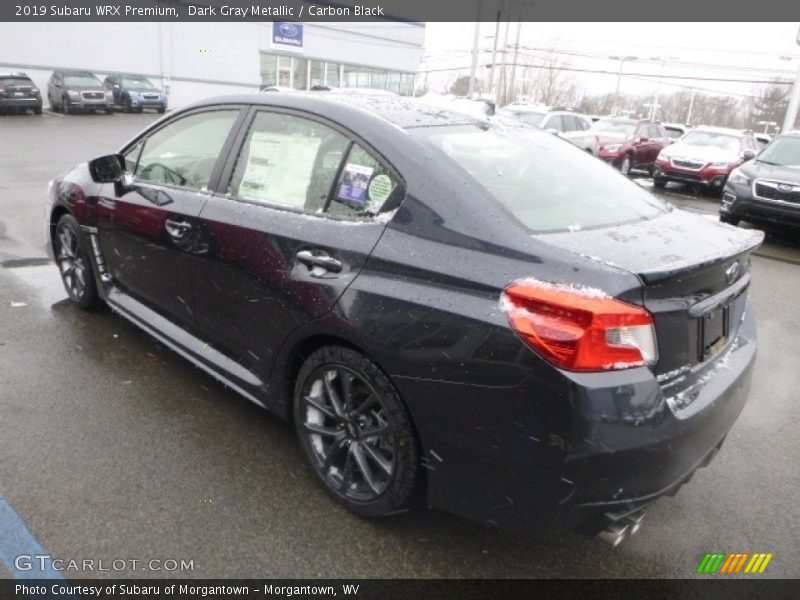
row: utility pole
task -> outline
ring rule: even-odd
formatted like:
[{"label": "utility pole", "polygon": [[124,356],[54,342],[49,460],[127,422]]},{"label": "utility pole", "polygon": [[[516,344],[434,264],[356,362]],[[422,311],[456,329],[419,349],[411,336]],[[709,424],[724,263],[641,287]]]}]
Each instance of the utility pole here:
[{"label": "utility pole", "polygon": [[[798,110],[800,107],[800,66],[798,66],[798,70],[792,88],[790,99],[785,116],[782,129],[782,133],[786,133],[794,128],[797,118]],[[799,46],[800,44],[800,30],[798,30],[798,35],[796,41]]]},{"label": "utility pole", "polygon": [[612,116],[616,116],[619,103],[619,94],[624,62],[637,60],[637,56],[609,56],[609,59],[614,60],[619,60],[619,67],[613,106],[612,111]]},{"label": "utility pole", "polygon": [[[491,65],[488,88],[490,93],[493,93],[494,80],[496,67],[496,57],[499,38],[499,34],[502,11],[502,5],[498,3],[495,32],[493,42]],[[495,98],[496,100],[496,93]]]},{"label": "utility pole", "polygon": [[696,89],[693,89],[685,123],[687,125],[691,125],[691,117],[697,91]]},{"label": "utility pole", "polygon": [[[522,22],[518,20],[517,25],[516,37],[514,51],[511,70],[510,83],[509,88],[512,95],[512,101],[516,99],[515,86],[515,75],[518,58],[518,54]],[[518,19],[522,17],[521,16],[522,4],[520,3],[518,15]]]},{"label": "utility pole", "polygon": [[654,57],[650,60],[660,60],[661,64],[659,75],[652,103],[650,105],[651,109],[649,117],[649,120],[655,120],[657,114],[657,110],[659,107],[658,100],[665,64],[667,60],[673,61],[678,60],[677,57],[663,55],[659,57]]},{"label": "utility pole", "polygon": [[482,0],[477,0],[477,14],[476,18],[472,54],[472,59],[468,91],[468,97],[472,98],[475,92],[476,76],[479,54],[481,10]]},{"label": "utility pole", "polygon": [[[501,64],[501,69],[499,90],[498,99],[498,105],[502,106],[502,105],[506,104],[506,95],[505,91],[506,87],[506,71],[508,44],[509,22],[506,20],[503,43],[503,54]],[[507,13],[510,17],[511,0],[507,0],[504,4],[508,8]]]}]

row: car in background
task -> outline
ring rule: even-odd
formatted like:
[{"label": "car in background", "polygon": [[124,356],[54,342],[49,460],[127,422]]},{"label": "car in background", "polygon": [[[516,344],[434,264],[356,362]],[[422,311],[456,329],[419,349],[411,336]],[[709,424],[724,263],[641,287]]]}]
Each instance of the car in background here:
[{"label": "car in background", "polygon": [[689,127],[685,125],[676,123],[662,123],[662,127],[663,127],[669,139],[670,143],[673,143],[682,137],[689,129]]},{"label": "car in background", "polygon": [[589,131],[592,126],[591,117],[574,110],[568,109],[518,103],[514,103],[506,106],[500,111],[503,115],[510,116],[524,123],[543,129],[559,136],[588,152],[596,156],[598,155],[598,145],[596,137]]},{"label": "car in background", "polygon": [[773,137],[767,134],[761,133],[753,133],[756,141],[758,151],[765,149],[764,148],[771,143]]},{"label": "car in background", "polygon": [[102,110],[109,114],[113,113],[113,95],[110,90],[105,89],[102,82],[92,72],[77,70],[56,70],[52,74],[48,82],[47,92],[50,106],[53,111],[60,111],[66,114],[71,113]]},{"label": "car in background", "polygon": [[721,191],[731,171],[743,162],[754,158],[757,148],[753,131],[701,126],[692,130],[675,143],[662,150],[657,159],[653,174],[653,182],[656,187],[663,187],[670,181],[683,183],[717,192]]},{"label": "car in background", "polygon": [[597,138],[599,146],[599,157],[620,170],[624,175],[629,176],[634,169],[650,172],[659,153],[668,143],[668,136],[661,124],[656,121],[644,120],[616,117],[608,117],[597,120],[592,126],[591,131]]},{"label": "car in background", "polygon": [[[738,230],[672,207],[592,157],[533,127],[510,128],[501,119],[481,119],[400,97],[308,93],[243,95],[205,100],[183,107],[131,138],[117,152],[77,165],[49,183],[42,227],[70,300],[85,309],[100,301],[248,399],[292,423],[311,475],[334,500],[361,517],[390,516],[410,507],[417,499],[482,523],[532,533],[555,529],[599,533],[614,546],[636,529],[645,510],[659,497],[673,494],[714,457],[746,403],[756,352],[755,312],[749,303],[750,256],[763,240],[763,232]],[[145,402],[139,408],[143,419],[158,418],[158,410]]]},{"label": "car in background", "polygon": [[167,108],[167,96],[164,90],[158,88],[145,76],[133,74],[111,74],[106,77],[103,84],[106,91],[110,91],[113,97],[113,104],[118,107],[126,113],[135,112],[141,113],[144,109],[152,109],[163,114]]},{"label": "car in background", "polygon": [[769,146],[760,152],[755,159],[745,163],[731,172],[724,187],[719,213],[721,221],[735,225],[744,220],[756,223],[800,226],[800,131],[793,131],[788,133],[776,136]]},{"label": "car in background", "polygon": [[10,74],[0,74],[0,114],[6,114],[12,112],[21,113],[31,109],[35,115],[42,115],[42,100],[39,88],[35,84],[25,73],[12,73]]}]

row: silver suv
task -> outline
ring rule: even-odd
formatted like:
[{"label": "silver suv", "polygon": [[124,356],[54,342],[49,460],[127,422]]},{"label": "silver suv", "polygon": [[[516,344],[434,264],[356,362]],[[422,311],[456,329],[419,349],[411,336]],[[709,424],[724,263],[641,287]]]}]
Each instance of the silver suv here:
[{"label": "silver suv", "polygon": [[66,114],[74,113],[80,111],[90,111],[103,110],[108,114],[113,113],[113,95],[111,91],[105,89],[102,82],[92,73],[87,71],[67,70],[58,70],[53,72],[48,82],[48,94],[51,110],[56,111],[62,111]]},{"label": "silver suv", "polygon": [[535,126],[548,131],[565,139],[577,146],[597,156],[598,152],[597,138],[589,130],[592,125],[592,120],[589,116],[570,109],[518,103],[505,106],[500,112],[506,115],[511,116],[527,124]]}]

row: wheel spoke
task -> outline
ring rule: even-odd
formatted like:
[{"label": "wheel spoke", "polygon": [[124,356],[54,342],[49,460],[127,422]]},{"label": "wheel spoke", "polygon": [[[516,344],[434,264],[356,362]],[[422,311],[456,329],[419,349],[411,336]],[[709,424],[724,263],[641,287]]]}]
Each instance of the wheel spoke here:
[{"label": "wheel spoke", "polygon": [[352,391],[352,378],[350,374],[342,370],[338,370],[337,375],[341,383],[345,413],[352,413],[352,402],[353,398]]},{"label": "wheel spoke", "polygon": [[352,446],[348,446],[343,471],[342,480],[340,488],[341,489],[346,491],[348,487],[352,481],[353,469],[353,465]]},{"label": "wheel spoke", "polygon": [[382,423],[376,426],[366,429],[361,432],[361,437],[365,439],[375,437],[385,437],[391,434],[391,430],[387,423]]},{"label": "wheel spoke", "polygon": [[305,396],[304,399],[311,406],[321,412],[328,417],[336,419],[340,419],[339,418],[332,409],[326,406],[317,398],[310,396]]},{"label": "wheel spoke", "polygon": [[353,412],[353,416],[359,416],[363,414],[369,407],[377,403],[377,398],[374,394],[370,394]]},{"label": "wheel spoke", "polygon": [[308,431],[322,435],[330,437],[334,437],[342,435],[341,430],[334,428],[326,427],[322,425],[307,422],[303,425]]},{"label": "wheel spoke", "polygon": [[324,386],[330,402],[338,416],[343,417],[344,415],[344,410],[340,399],[339,398],[338,394],[334,388],[332,382],[328,376],[328,371],[323,376]]},{"label": "wheel spoke", "polygon": [[364,443],[362,446],[367,456],[375,462],[385,474],[390,476],[392,473],[392,463],[383,456],[380,453],[377,449],[372,447],[370,444]]},{"label": "wheel spoke", "polygon": [[346,438],[343,436],[341,436],[332,443],[324,460],[322,467],[323,471],[327,472],[332,464],[334,459],[344,446]]},{"label": "wheel spoke", "polygon": [[359,470],[362,474],[366,483],[376,495],[380,492],[380,487],[375,479],[371,468],[368,462],[364,451],[360,443],[353,446],[352,453]]}]

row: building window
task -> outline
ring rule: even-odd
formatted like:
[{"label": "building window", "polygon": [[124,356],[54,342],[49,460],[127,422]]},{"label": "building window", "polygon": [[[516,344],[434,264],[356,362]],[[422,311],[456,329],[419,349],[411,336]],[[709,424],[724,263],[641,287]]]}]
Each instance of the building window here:
[{"label": "building window", "polygon": [[266,53],[261,53],[261,72],[262,88],[272,86],[305,90],[315,86],[366,88],[388,91],[403,95],[413,95],[414,87],[414,74],[395,71],[390,71],[349,64],[343,64],[291,56]]}]

